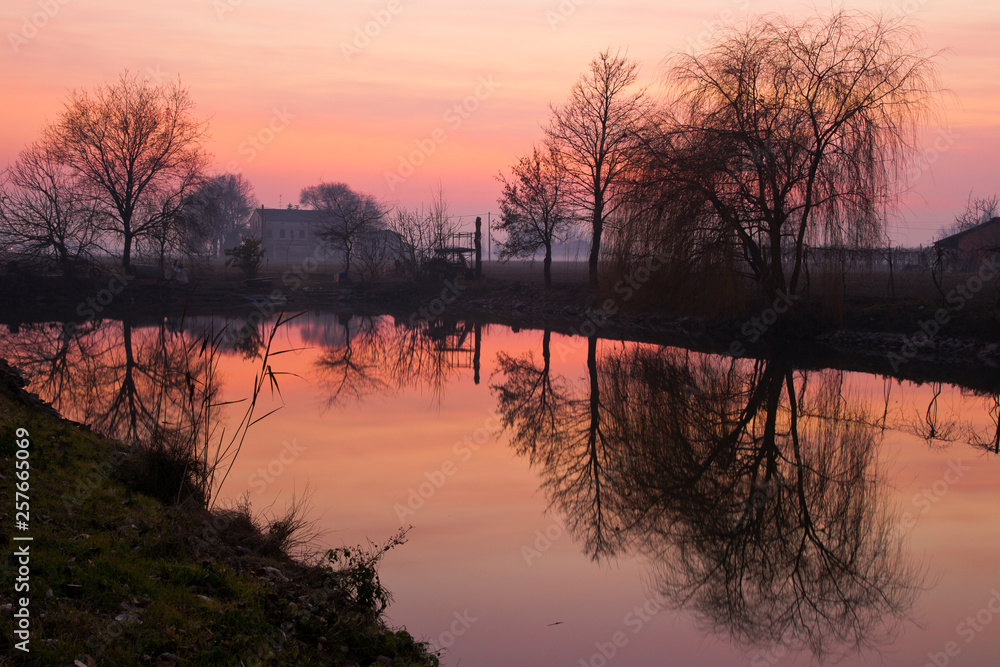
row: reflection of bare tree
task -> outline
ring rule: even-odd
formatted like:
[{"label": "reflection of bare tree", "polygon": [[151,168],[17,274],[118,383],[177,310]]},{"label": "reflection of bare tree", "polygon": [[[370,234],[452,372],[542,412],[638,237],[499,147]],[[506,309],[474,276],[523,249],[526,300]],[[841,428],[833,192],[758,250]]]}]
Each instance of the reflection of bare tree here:
[{"label": "reflection of bare tree", "polygon": [[72,330],[55,323],[25,324],[12,329],[8,335],[0,338],[0,356],[19,366],[30,381],[30,390],[53,404],[54,408],[63,413],[67,405],[75,405],[73,398],[89,398],[91,391],[84,392],[78,383],[72,382],[73,371],[81,360],[89,358],[96,354],[93,332],[100,326],[91,322],[76,328],[76,336]]},{"label": "reflection of bare tree", "polygon": [[503,417],[505,427],[512,428],[511,443],[520,454],[534,457],[539,444],[556,437],[560,432],[560,422],[567,399],[566,390],[558,377],[554,382],[551,376],[550,330],[546,329],[543,334],[542,349],[542,365],[538,366],[532,353],[519,358],[500,353],[497,360],[498,372],[505,376],[506,383],[492,387],[498,399],[498,411]]},{"label": "reflection of bare tree", "polygon": [[368,396],[381,394],[388,389],[379,376],[377,347],[379,347],[378,320],[370,317],[356,318],[359,324],[355,330],[351,325],[351,320],[338,317],[338,321],[344,327],[346,342],[341,346],[324,349],[317,362],[323,373],[327,402],[329,406],[355,401],[359,402]]},{"label": "reflection of bare tree", "polygon": [[2,355],[15,361],[31,378],[31,388],[65,414],[90,425],[94,430],[129,443],[146,443],[154,435],[161,436],[167,431],[191,433],[201,427],[205,415],[196,415],[197,406],[209,402],[218,389],[206,357],[190,353],[191,338],[172,330],[164,323],[139,329],[129,322],[103,321],[86,324],[73,332],[57,325],[26,326],[15,336],[8,337]]},{"label": "reflection of bare tree", "polygon": [[367,397],[394,393],[410,387],[428,389],[437,402],[441,400],[446,386],[460,368],[473,366],[475,355],[474,347],[480,340],[478,325],[468,322],[434,322],[413,326],[384,317],[361,316],[337,319],[344,330],[344,343],[326,348],[317,362],[323,381],[329,407],[363,401]]},{"label": "reflection of bare tree", "polygon": [[551,501],[567,518],[567,525],[595,558],[631,548],[649,557],[652,587],[679,606],[689,606],[709,629],[727,631],[741,643],[807,647],[817,654],[880,643],[891,638],[916,598],[916,572],[907,564],[901,540],[880,493],[874,451],[882,431],[842,393],[838,373],[798,374],[784,363],[728,361],[681,352],[635,347],[616,349],[597,360],[593,343],[588,351],[588,383],[581,390],[586,398],[565,400],[556,416],[541,423],[557,425],[528,448],[523,437],[539,432],[517,400],[518,387],[531,385],[515,379],[530,359],[506,366],[514,371],[500,387],[501,409],[516,447],[538,465]]},{"label": "reflection of bare tree", "polygon": [[498,410],[505,428],[511,431],[511,443],[520,454],[528,456],[532,466],[540,468],[544,487],[552,502],[564,512],[569,530],[584,542],[586,550],[596,558],[612,555],[618,550],[621,530],[610,507],[618,502],[608,497],[618,489],[608,481],[615,471],[614,451],[609,442],[598,367],[596,336],[588,339],[587,376],[580,391],[571,391],[562,377],[551,378],[549,346],[550,333],[546,331],[543,337],[542,365],[538,367],[531,353],[517,359],[501,354],[498,360],[498,371],[504,374],[504,382],[491,386],[499,401]]},{"label": "reflection of bare tree", "polygon": [[[269,358],[290,350],[276,351],[273,347],[275,333],[296,315],[289,317],[280,314],[266,336],[252,331],[237,335],[249,337],[250,343],[233,346],[225,340],[231,329],[214,318],[201,321],[189,331],[183,318],[173,326],[163,319],[154,325],[139,327],[129,321],[92,322],[80,327],[49,325],[13,328],[0,342],[0,354],[14,361],[31,377],[31,388],[50,401],[67,417],[85,422],[95,430],[136,447],[143,455],[135,458],[127,475],[141,489],[165,500],[194,498],[210,507],[242,446],[248,429],[262,418],[255,415],[258,396],[266,384],[279,393],[278,376],[290,374],[272,370]],[[219,409],[237,401],[221,402],[221,383],[217,374],[221,350],[234,346],[248,357],[261,357],[243,417],[229,433],[222,427]]]}]

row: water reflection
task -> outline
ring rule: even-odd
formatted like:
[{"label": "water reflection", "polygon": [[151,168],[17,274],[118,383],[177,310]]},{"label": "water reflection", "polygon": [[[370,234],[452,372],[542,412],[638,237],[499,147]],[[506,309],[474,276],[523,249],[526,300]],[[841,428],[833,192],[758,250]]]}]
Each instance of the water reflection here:
[{"label": "water reflection", "polygon": [[982,394],[985,412],[988,416],[988,423],[982,428],[970,427],[967,434],[967,439],[970,444],[987,452],[1000,455],[1000,394]]},{"label": "water reflection", "polygon": [[324,346],[316,363],[328,407],[343,406],[413,388],[429,391],[434,402],[440,406],[446,387],[463,369],[473,369],[477,384],[480,370],[481,324],[462,321],[437,321],[414,326],[399,320],[375,316],[339,317],[335,319],[343,330],[337,344]]},{"label": "water reflection", "polygon": [[165,320],[140,327],[129,321],[91,321],[76,328],[54,323],[23,325],[0,342],[0,355],[14,362],[31,378],[31,390],[52,402],[55,408],[105,435],[130,443],[145,442],[171,434],[187,438],[201,429],[210,428],[215,418],[215,396],[221,389],[210,355],[203,354],[199,341]]},{"label": "water reflection", "polygon": [[529,356],[499,359],[502,379],[494,388],[513,446],[536,466],[552,505],[567,518],[567,526],[594,558],[606,558],[630,550],[647,556],[650,586],[678,606],[694,610],[706,628],[728,634],[741,643],[808,647],[816,656],[892,641],[914,603],[921,584],[920,570],[907,560],[903,534],[881,491],[875,453],[883,435],[875,420],[840,391],[838,372],[801,373],[779,359],[747,362],[634,345],[620,345],[598,358],[596,340],[588,340],[587,379],[568,392],[566,379],[550,377],[546,335],[540,366]]},{"label": "water reflection", "polygon": [[[583,552],[598,561],[638,556],[644,564],[647,586],[678,608],[688,609],[704,628],[749,645],[805,649],[820,657],[890,643],[910,613],[923,583],[923,570],[907,556],[908,529],[887,499],[891,490],[876,460],[890,430],[916,435],[934,449],[963,441],[984,455],[1000,453],[1000,394],[932,383],[915,398],[909,386],[888,377],[869,399],[841,371],[801,371],[786,359],[739,360],[669,348],[586,339],[573,371],[552,356],[555,334],[547,330],[533,333],[535,352],[498,354],[489,385],[513,452],[530,461],[539,485]],[[139,441],[167,430],[186,433],[217,428],[222,387],[215,364],[201,354],[200,341],[217,336],[236,365],[261,356],[266,337],[262,329],[209,317],[181,322],[90,322],[72,334],[58,324],[24,325],[3,337],[1,353],[33,376],[32,388],[66,414],[121,439]],[[422,392],[441,408],[449,384],[463,377],[480,380],[483,327],[464,320],[411,324],[383,316],[354,317],[312,314],[295,323],[295,343],[312,347],[295,364],[327,407],[348,408],[377,397]],[[522,346],[523,338],[502,339]]]}]

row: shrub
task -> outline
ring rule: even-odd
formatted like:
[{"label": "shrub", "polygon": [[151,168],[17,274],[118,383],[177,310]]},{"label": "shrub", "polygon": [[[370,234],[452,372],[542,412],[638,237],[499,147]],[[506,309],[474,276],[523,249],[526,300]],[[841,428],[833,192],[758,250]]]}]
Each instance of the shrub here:
[{"label": "shrub", "polygon": [[233,248],[225,250],[226,259],[225,266],[235,266],[243,271],[250,278],[255,278],[265,255],[265,249],[262,245],[262,239],[251,237],[244,237],[238,245]]}]

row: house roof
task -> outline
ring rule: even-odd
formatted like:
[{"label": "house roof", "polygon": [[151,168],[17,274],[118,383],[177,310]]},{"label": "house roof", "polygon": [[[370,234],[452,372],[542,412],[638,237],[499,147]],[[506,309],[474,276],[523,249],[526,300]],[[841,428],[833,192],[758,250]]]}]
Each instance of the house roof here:
[{"label": "house roof", "polygon": [[934,242],[934,246],[939,249],[958,249],[960,241],[966,236],[984,231],[988,229],[995,229],[1000,230],[1000,217],[995,217],[990,220]]},{"label": "house roof", "polygon": [[318,221],[319,217],[319,212],[309,209],[266,208],[259,208],[254,210],[254,214],[264,218],[267,223],[310,223]]}]

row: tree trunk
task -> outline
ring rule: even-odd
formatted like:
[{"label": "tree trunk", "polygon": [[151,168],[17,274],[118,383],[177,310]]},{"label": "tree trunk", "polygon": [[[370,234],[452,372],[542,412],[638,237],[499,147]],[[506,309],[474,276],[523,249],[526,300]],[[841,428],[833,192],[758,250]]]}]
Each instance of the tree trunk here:
[{"label": "tree trunk", "polygon": [[165,236],[160,240],[159,263],[159,275],[162,279],[166,276],[165,265],[165,258],[166,242]]},{"label": "tree trunk", "polygon": [[771,289],[772,293],[785,288],[780,228],[777,232],[772,233],[771,238],[772,266],[771,270],[772,274],[770,278],[772,282]]},{"label": "tree trunk", "polygon": [[130,267],[132,236],[131,232],[126,232],[123,237],[123,246],[122,265],[123,273],[127,274]]},{"label": "tree trunk", "polygon": [[73,263],[70,258],[68,252],[64,243],[57,242],[53,245],[56,252],[61,270],[62,276],[64,280],[70,281],[74,278]]},{"label": "tree trunk", "polygon": [[600,467],[601,442],[600,433],[601,422],[599,381],[596,356],[597,336],[590,336],[588,340],[588,352],[587,365],[590,384],[589,400],[588,449],[592,477],[595,491],[594,500],[598,517],[602,516],[603,509],[602,505]]},{"label": "tree trunk", "polygon": [[589,285],[592,290],[598,289],[598,262],[603,226],[602,213],[595,209],[593,219],[593,226],[592,245],[589,258]]},{"label": "tree trunk", "polygon": [[551,287],[552,281],[551,275],[552,253],[551,244],[546,242],[545,249],[546,250],[543,265],[544,282],[546,287]]}]

